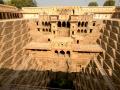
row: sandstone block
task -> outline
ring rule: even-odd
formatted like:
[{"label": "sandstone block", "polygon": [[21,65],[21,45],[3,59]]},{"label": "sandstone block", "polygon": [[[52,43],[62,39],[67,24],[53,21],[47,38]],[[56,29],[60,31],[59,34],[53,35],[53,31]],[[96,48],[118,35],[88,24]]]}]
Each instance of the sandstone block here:
[{"label": "sandstone block", "polygon": [[110,38],[111,38],[117,41],[118,40],[117,36],[118,35],[112,32],[110,32]]},{"label": "sandstone block", "polygon": [[120,28],[116,26],[112,26],[112,32],[117,33],[115,34],[119,34],[120,32]]}]

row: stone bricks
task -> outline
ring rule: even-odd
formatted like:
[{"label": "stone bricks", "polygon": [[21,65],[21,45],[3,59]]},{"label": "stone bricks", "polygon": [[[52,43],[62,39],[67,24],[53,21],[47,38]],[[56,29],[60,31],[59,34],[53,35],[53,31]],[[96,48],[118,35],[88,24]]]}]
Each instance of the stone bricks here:
[{"label": "stone bricks", "polygon": [[113,21],[112,24],[114,26],[119,26],[119,22],[117,21]]},{"label": "stone bricks", "polygon": [[119,34],[120,32],[120,28],[116,26],[112,26],[112,32],[117,33],[115,34]]},{"label": "stone bricks", "polygon": [[20,30],[20,31],[25,27],[21,28],[22,24],[20,25],[15,25],[14,27],[14,31]]},{"label": "stone bricks", "polygon": [[14,25],[17,26],[15,25],[19,26],[23,23],[21,23],[22,21],[21,20],[17,20],[13,23],[13,27]]},{"label": "stone bricks", "polygon": [[104,54],[103,52],[99,54],[101,58],[102,56],[102,59],[105,59],[105,52]]},{"label": "stone bricks", "polygon": [[6,51],[5,52],[2,57],[1,60],[3,61],[10,57],[11,55],[12,57],[13,52],[12,54],[13,48],[10,49]]},{"label": "stone bricks", "polygon": [[112,65],[111,59],[107,59],[106,62],[106,63],[109,67],[110,68],[114,67]]},{"label": "stone bricks", "polygon": [[104,69],[108,69],[108,66],[106,65],[107,61],[104,61],[103,63],[103,67]]},{"label": "stone bricks", "polygon": [[117,45],[116,41],[112,40],[114,39],[109,38],[109,45],[114,48],[117,49]]},{"label": "stone bricks", "polygon": [[119,71],[119,69],[120,59],[115,59],[114,69],[117,71]]},{"label": "stone bricks", "polygon": [[103,20],[103,23],[106,24],[107,22],[107,20]]},{"label": "stone bricks", "polygon": [[3,51],[8,49],[12,47],[13,43],[13,40],[6,42],[3,47],[2,50]]},{"label": "stone bricks", "polygon": [[20,43],[16,45],[15,52],[19,51],[19,50],[24,47],[20,47],[22,46],[22,44]]},{"label": "stone bricks", "polygon": [[111,25],[106,24],[106,26],[105,30],[111,30]]},{"label": "stone bricks", "polygon": [[21,36],[18,37],[14,39],[14,44],[12,45],[15,45],[21,42]]},{"label": "stone bricks", "polygon": [[5,23],[3,27],[8,27],[13,26],[14,21],[10,20],[12,21],[9,21],[5,22]]},{"label": "stone bricks", "polygon": [[116,51],[115,53],[116,53],[115,59],[119,59],[120,61],[120,52]]},{"label": "stone bricks", "polygon": [[107,43],[108,43],[108,37],[104,35],[103,36],[102,40]]},{"label": "stone bricks", "polygon": [[0,22],[0,28],[3,28],[4,23],[2,22]]},{"label": "stone bricks", "polygon": [[110,31],[108,30],[104,30],[104,35],[109,36],[110,36]]},{"label": "stone bricks", "polygon": [[105,53],[105,60],[110,60],[111,58],[109,54],[107,53]]},{"label": "stone bricks", "polygon": [[4,29],[3,34],[4,35],[10,34],[12,32],[13,28],[14,27],[8,27]]},{"label": "stone bricks", "polygon": [[3,42],[6,42],[12,39],[13,37],[13,33],[12,33],[5,35],[3,39]]},{"label": "stone bricks", "polygon": [[112,21],[111,20],[107,20],[106,26],[107,25],[111,25],[112,23]]},{"label": "stone bricks", "polygon": [[19,30],[20,31],[15,31],[14,34],[14,38],[21,35],[21,31]]},{"label": "stone bricks", "polygon": [[25,27],[24,29],[21,29],[21,34],[23,34],[27,32],[28,32],[28,28]]},{"label": "stone bricks", "polygon": [[118,42],[120,45],[120,35],[118,35]]},{"label": "stone bricks", "polygon": [[113,33],[114,32],[110,32],[110,38],[114,39],[114,40],[118,41],[117,34]]},{"label": "stone bricks", "polygon": [[117,43],[117,51],[119,51],[120,53],[120,43]]},{"label": "stone bricks", "polygon": [[5,28],[0,28],[0,35],[2,35]]},{"label": "stone bricks", "polygon": [[16,60],[20,59],[23,55],[21,52],[18,52],[15,57],[14,59]]},{"label": "stone bricks", "polygon": [[115,49],[111,48],[113,47],[108,46],[107,49],[107,53],[111,54],[109,55],[112,56],[114,59],[115,55]]},{"label": "stone bricks", "polygon": [[2,42],[3,38],[4,37],[0,36],[0,44]]},{"label": "stone bricks", "polygon": [[107,50],[107,43],[106,43],[102,41],[101,40],[101,45],[103,49]]}]

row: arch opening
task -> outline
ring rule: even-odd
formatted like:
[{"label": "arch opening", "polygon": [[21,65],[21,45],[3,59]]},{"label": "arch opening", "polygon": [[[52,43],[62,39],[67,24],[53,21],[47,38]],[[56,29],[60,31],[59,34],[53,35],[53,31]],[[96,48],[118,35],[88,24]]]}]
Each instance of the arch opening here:
[{"label": "arch opening", "polygon": [[78,27],[80,27],[80,22],[78,22]]},{"label": "arch opening", "polygon": [[66,53],[63,51],[64,50],[60,51],[60,54],[64,55]]},{"label": "arch opening", "polygon": [[38,31],[40,31],[40,28],[38,28]]},{"label": "arch opening", "polygon": [[74,31],[72,31],[72,35],[74,35]]},{"label": "arch opening", "polygon": [[44,22],[42,22],[42,25],[44,25]]},{"label": "arch opening", "polygon": [[81,33],[83,33],[83,29],[81,29]]},{"label": "arch opening", "polygon": [[67,22],[67,27],[70,28],[70,22]]},{"label": "arch opening", "polygon": [[67,51],[66,54],[68,54],[69,58],[70,56],[70,51]]},{"label": "arch opening", "polygon": [[36,24],[38,25],[39,24],[37,20]]},{"label": "arch opening", "polygon": [[83,27],[84,26],[84,22],[82,22],[81,26]]},{"label": "arch opening", "polygon": [[53,31],[53,34],[55,34],[55,31]]},{"label": "arch opening", "polygon": [[45,26],[49,25],[47,24],[49,23],[45,22]]},{"label": "arch opening", "polygon": [[94,21],[93,26],[95,26],[95,22]]},{"label": "arch opening", "polygon": [[66,27],[66,22],[64,22],[66,21],[62,22],[62,27]]},{"label": "arch opening", "polygon": [[77,40],[77,44],[79,44],[79,40]]},{"label": "arch opening", "polygon": [[48,41],[50,41],[50,38],[48,38]]},{"label": "arch opening", "polygon": [[42,30],[45,31],[45,29]]},{"label": "arch opening", "polygon": [[2,13],[0,13],[0,19],[2,19]]},{"label": "arch opening", "polygon": [[61,27],[61,22],[59,21],[57,25],[59,27]]},{"label": "arch opening", "polygon": [[50,26],[50,22],[48,22],[49,27]]},{"label": "arch opening", "polygon": [[92,33],[93,29],[90,29],[90,33]]},{"label": "arch opening", "polygon": [[58,54],[58,52],[59,51],[55,50],[55,53]]},{"label": "arch opening", "polygon": [[80,33],[80,29],[78,29],[77,32]]},{"label": "arch opening", "polygon": [[87,30],[85,28],[84,33],[87,33]]},{"label": "arch opening", "polygon": [[88,22],[86,22],[85,25],[86,28],[88,26]]},{"label": "arch opening", "polygon": [[45,30],[48,31],[48,29]]}]

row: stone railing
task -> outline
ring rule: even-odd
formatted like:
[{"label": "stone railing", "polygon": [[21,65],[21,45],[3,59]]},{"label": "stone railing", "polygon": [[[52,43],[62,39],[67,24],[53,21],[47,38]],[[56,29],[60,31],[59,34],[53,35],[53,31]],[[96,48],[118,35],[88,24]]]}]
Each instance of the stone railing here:
[{"label": "stone railing", "polygon": [[13,11],[17,11],[18,9],[17,8],[13,6],[5,5],[0,4],[0,12],[6,12]]}]

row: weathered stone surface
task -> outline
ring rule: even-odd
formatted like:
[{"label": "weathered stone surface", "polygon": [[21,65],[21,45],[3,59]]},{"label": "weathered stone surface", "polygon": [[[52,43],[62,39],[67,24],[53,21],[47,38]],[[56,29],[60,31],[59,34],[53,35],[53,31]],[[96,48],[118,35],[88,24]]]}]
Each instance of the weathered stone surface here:
[{"label": "weathered stone surface", "polygon": [[110,36],[110,31],[108,30],[104,30],[104,34],[107,36]]},{"label": "weathered stone surface", "polygon": [[120,33],[120,29],[118,25],[118,27],[116,26],[112,26],[112,31],[117,34],[119,34]]},{"label": "weathered stone surface", "polygon": [[13,33],[9,33],[11,34],[4,35],[3,42],[6,42],[12,39],[13,39]]},{"label": "weathered stone surface", "polygon": [[8,22],[3,22],[5,23],[4,26],[5,27],[9,27],[13,26],[14,21],[6,21]]},{"label": "weathered stone surface", "polygon": [[117,34],[116,34],[112,32],[110,32],[110,38],[114,39],[114,40],[118,41],[118,37]]},{"label": "weathered stone surface", "polygon": [[113,21],[112,24],[114,26],[119,26],[119,22],[117,21]]},{"label": "weathered stone surface", "polygon": [[102,41],[101,40],[101,45],[103,49],[107,50],[107,43],[106,43]]},{"label": "weathered stone surface", "polygon": [[105,31],[106,30],[111,30],[111,25],[107,24],[106,25]]},{"label": "weathered stone surface", "polygon": [[107,20],[106,26],[107,25],[111,25],[112,23],[112,21],[111,20]]},{"label": "weathered stone surface", "polygon": [[11,27],[4,28],[3,35],[5,35],[9,34],[13,31],[13,27],[9,26]]},{"label": "weathered stone surface", "polygon": [[3,28],[3,24],[5,23],[1,22],[0,23],[0,28]]},{"label": "weathered stone surface", "polygon": [[120,45],[120,35],[118,35],[118,42]]},{"label": "weathered stone surface", "polygon": [[108,46],[107,48],[107,52],[110,53],[108,54],[114,58],[115,56],[115,49],[111,48],[113,47]]},{"label": "weathered stone surface", "polygon": [[12,47],[13,43],[13,40],[6,42],[3,47],[2,50],[3,51],[4,51]]},{"label": "weathered stone surface", "polygon": [[116,45],[117,47],[117,42],[110,38],[109,39],[109,45],[114,48],[116,49],[117,48]]},{"label": "weathered stone surface", "polygon": [[[0,55],[2,55],[0,61],[4,61],[11,57],[11,56],[15,56],[13,55],[17,56],[15,57],[14,61],[19,59],[23,57],[21,55],[25,56],[23,55],[27,52],[21,52],[23,51],[23,47],[22,46],[23,42],[25,42],[25,45],[23,46],[27,45],[28,41],[26,43],[26,39],[29,40],[31,36],[26,33],[29,33],[27,29],[26,28],[27,21],[23,19],[24,20],[20,19],[22,20],[15,20],[11,21],[13,20],[8,21],[10,20],[6,21],[8,20],[1,22],[0,23],[0,24],[2,27],[0,31],[0,36],[1,34],[0,39],[0,52],[4,54],[1,54]],[[21,28],[24,29],[24,33],[23,30],[21,34]],[[21,51],[20,53],[16,53],[19,51],[21,50]],[[8,60],[12,60],[14,59],[10,59]],[[8,64],[7,65],[8,67]]]},{"label": "weathered stone surface", "polygon": [[13,52],[12,54],[13,48],[12,48],[6,51],[5,52],[2,57],[1,60],[2,61],[6,60],[7,59],[11,56],[12,56]]},{"label": "weathered stone surface", "polygon": [[116,52],[116,59],[120,59],[120,52],[116,51],[115,54]]},{"label": "weathered stone surface", "polygon": [[107,43],[108,43],[108,37],[104,35],[103,36],[102,40]]}]

